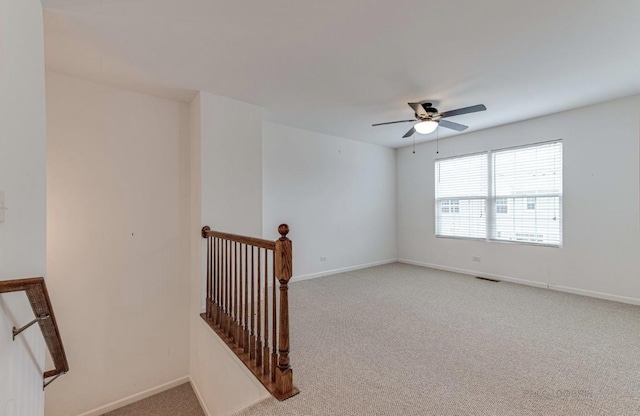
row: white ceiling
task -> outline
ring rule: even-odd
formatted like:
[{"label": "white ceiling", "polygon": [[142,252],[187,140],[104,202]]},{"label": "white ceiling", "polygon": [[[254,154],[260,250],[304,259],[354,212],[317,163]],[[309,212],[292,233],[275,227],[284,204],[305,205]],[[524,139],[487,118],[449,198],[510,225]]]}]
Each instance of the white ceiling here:
[{"label": "white ceiling", "polygon": [[[400,138],[412,124],[372,127],[372,123],[412,118],[407,102],[432,99],[440,111],[484,103],[488,111],[449,119],[470,126],[469,132],[620,97],[640,93],[640,0],[549,0],[527,1],[501,0],[466,1],[276,0],[265,1],[177,0],[44,0],[46,59],[48,69],[188,102],[197,90],[202,90],[262,106],[268,120],[333,135],[395,147],[409,144],[412,140]],[[440,137],[458,133],[440,127]],[[434,139],[436,134],[415,137],[419,141]]]}]

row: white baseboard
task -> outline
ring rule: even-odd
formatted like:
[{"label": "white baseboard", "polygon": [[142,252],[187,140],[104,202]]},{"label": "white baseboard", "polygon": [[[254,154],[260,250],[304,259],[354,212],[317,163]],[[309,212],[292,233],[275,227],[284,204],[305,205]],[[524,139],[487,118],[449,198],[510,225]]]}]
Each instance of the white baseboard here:
[{"label": "white baseboard", "polygon": [[310,274],[295,276],[289,281],[293,282],[302,281],[330,275],[343,273],[356,270],[373,267],[396,262],[397,261],[394,257],[393,259],[389,259],[370,263],[336,269],[329,270]]},{"label": "white baseboard", "polygon": [[204,412],[206,416],[211,416],[211,414],[208,409],[203,399],[201,394],[193,380],[190,376],[188,378],[192,388],[193,389],[202,409],[203,409]]},{"label": "white baseboard", "polygon": [[562,292],[570,293],[584,296],[619,302],[624,303],[636,305],[640,305],[640,299],[636,298],[610,294],[600,292],[574,288],[554,285],[550,285],[549,288],[550,289]]},{"label": "white baseboard", "polygon": [[185,376],[180,378],[143,391],[124,398],[102,406],[87,412],[83,413],[77,416],[98,416],[136,402],[178,386],[191,381],[189,376]]},{"label": "white baseboard", "polygon": [[640,299],[634,298],[575,288],[548,284],[543,282],[533,281],[505,276],[457,268],[405,259],[398,259],[397,262],[447,271],[468,275],[488,278],[515,283],[542,288],[579,295],[629,304],[640,305]]},{"label": "white baseboard", "polygon": [[542,288],[549,288],[548,284],[541,282],[515,278],[511,277],[487,273],[464,269],[428,263],[421,262],[405,259],[398,259],[397,262],[430,268],[447,271],[468,275],[493,279],[532,286]]}]

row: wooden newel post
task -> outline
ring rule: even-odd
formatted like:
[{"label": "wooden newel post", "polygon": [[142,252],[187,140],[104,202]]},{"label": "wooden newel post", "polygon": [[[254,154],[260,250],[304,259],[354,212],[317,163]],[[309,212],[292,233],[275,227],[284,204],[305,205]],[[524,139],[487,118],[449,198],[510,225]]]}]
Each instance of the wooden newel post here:
[{"label": "wooden newel post", "polygon": [[205,302],[206,310],[206,315],[210,320],[212,316],[212,308],[210,295],[211,291],[211,259],[212,252],[210,239],[208,237],[208,232],[211,231],[209,226],[204,226],[201,230],[202,239],[203,238],[207,240],[206,251],[206,298]]},{"label": "wooden newel post", "polygon": [[288,283],[292,276],[292,242],[286,237],[289,232],[289,228],[287,224],[282,224],[277,228],[281,236],[275,243],[276,277],[280,283],[279,335],[279,341],[278,350],[279,354],[278,361],[278,366],[276,370],[276,386],[277,392],[281,395],[286,395],[291,393],[293,389],[292,374],[292,370],[289,364],[289,350],[290,346],[289,333]]}]

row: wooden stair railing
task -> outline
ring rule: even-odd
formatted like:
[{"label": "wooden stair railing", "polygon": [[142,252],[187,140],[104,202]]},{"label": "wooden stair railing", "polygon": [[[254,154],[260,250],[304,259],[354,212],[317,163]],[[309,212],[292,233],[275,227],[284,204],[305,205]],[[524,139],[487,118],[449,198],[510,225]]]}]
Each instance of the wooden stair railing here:
[{"label": "wooden stair railing", "polygon": [[[284,400],[298,394],[299,390],[293,386],[292,371],[289,358],[289,330],[288,283],[292,276],[292,243],[287,237],[290,228],[284,223],[277,228],[281,236],[277,241],[272,241],[214,231],[207,226],[202,228],[202,237],[207,239],[207,259],[206,312],[200,315],[277,400]],[[279,284],[279,291],[276,291],[276,280]]]},{"label": "wooden stair railing", "polygon": [[60,376],[65,374],[69,371],[69,367],[64,348],[47,289],[45,281],[43,277],[21,279],[0,281],[0,293],[7,293],[12,292],[25,291],[33,311],[36,318],[32,321],[21,328],[13,328],[13,339],[25,330],[37,322],[41,330],[55,367],[55,369],[47,371],[42,375],[45,380],[51,378],[49,381],[43,381],[43,389]]}]

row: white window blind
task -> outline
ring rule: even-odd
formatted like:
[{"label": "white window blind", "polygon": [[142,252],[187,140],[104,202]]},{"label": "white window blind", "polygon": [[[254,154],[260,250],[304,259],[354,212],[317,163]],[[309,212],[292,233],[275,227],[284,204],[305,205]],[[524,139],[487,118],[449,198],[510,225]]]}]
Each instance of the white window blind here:
[{"label": "white window blind", "polygon": [[[492,233],[491,238],[496,240],[554,245],[561,245],[562,213],[562,142],[554,142],[527,147],[495,151],[491,153],[493,174],[492,199],[497,202],[491,229]],[[506,209],[501,210],[498,201],[506,201]]]},{"label": "white window blind", "polygon": [[562,242],[562,143],[558,141],[518,148],[498,150],[479,154],[439,160],[435,162],[436,188],[436,235],[443,237],[456,237],[560,246]]},{"label": "white window blind", "polygon": [[486,238],[487,178],[487,153],[473,155],[437,161],[435,166],[436,184],[436,235],[440,236],[478,238]]}]

